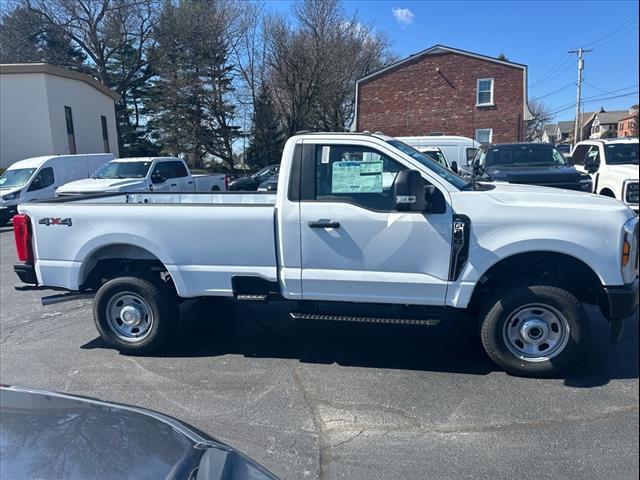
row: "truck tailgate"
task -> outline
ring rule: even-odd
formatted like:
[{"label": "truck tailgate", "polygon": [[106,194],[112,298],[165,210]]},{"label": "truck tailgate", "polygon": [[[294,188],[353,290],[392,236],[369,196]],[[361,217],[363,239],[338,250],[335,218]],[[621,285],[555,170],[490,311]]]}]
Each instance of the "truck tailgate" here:
[{"label": "truck tailgate", "polygon": [[[184,297],[207,295],[232,295],[231,278],[235,275],[256,275],[271,281],[277,280],[273,197],[252,195],[190,195],[130,194],[100,199],[87,199],[57,203],[33,203],[20,206],[20,212],[30,216],[33,227],[36,271],[41,284],[77,289],[97,252],[107,249],[111,252],[121,252],[123,258],[143,256],[160,260],[172,276],[179,294]],[[64,224],[42,221],[48,218],[71,219]]]}]

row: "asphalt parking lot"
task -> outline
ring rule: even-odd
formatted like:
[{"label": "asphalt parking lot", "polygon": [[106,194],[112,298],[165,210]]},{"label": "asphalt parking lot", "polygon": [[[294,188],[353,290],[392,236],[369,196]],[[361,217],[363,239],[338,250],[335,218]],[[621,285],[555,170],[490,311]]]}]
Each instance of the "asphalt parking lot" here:
[{"label": "asphalt parking lot", "polygon": [[249,306],[243,304],[189,301],[182,305],[180,326],[172,345],[161,354],[150,357],[128,357],[106,347],[97,336],[91,313],[91,301],[75,301],[42,308],[38,292],[15,292],[13,234],[8,227],[0,229],[0,382],[84,395],[151,408],[185,421],[236,447],[285,479],[421,479],[578,478],[629,479],[638,477],[638,350],[638,319],[628,318],[623,343],[609,347],[598,310],[589,310],[596,328],[594,346],[580,367],[561,379],[518,379],[495,369],[483,352],[473,326],[403,327],[293,322],[281,305]]}]

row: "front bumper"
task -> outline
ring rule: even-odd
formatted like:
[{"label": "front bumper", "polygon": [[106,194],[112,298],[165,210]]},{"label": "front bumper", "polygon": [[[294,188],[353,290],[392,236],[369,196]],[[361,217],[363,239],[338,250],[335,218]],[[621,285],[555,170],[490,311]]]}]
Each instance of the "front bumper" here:
[{"label": "front bumper", "polygon": [[604,287],[606,299],[606,303],[603,307],[603,312],[610,322],[610,342],[615,343],[620,342],[624,328],[624,320],[633,314],[638,311],[639,297],[639,280],[637,276],[635,281],[627,285],[611,287]]},{"label": "front bumper", "polygon": [[37,285],[38,281],[34,266],[33,264],[19,263],[14,265],[14,271],[22,282],[26,284],[30,284]]},{"label": "front bumper", "polygon": [[611,320],[623,319],[633,314],[638,307],[639,301],[639,280],[637,276],[634,282],[627,285],[603,287],[608,301],[608,311],[606,316]]}]

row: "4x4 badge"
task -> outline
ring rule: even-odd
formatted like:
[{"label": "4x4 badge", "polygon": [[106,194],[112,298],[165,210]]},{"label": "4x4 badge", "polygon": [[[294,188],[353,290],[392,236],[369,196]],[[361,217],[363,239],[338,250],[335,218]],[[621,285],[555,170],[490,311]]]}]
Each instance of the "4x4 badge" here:
[{"label": "4x4 badge", "polygon": [[72,222],[71,218],[41,218],[38,223],[42,225],[50,226],[51,225],[65,225],[70,227],[72,226]]}]

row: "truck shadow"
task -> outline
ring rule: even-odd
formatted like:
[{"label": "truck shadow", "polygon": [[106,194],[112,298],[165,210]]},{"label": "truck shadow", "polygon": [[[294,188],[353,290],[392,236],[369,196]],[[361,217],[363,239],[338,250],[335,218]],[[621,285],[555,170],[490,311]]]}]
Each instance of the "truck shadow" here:
[{"label": "truck shadow", "polygon": [[[485,354],[479,338],[475,322],[463,321],[446,323],[433,327],[359,324],[348,323],[292,320],[288,314],[288,307],[283,304],[253,305],[224,301],[189,301],[182,304],[180,322],[173,340],[169,346],[153,356],[182,358],[217,356],[235,354],[253,358],[272,358],[297,359],[302,363],[331,364],[368,368],[396,369],[486,375],[498,369]],[[608,384],[611,379],[638,378],[638,323],[631,318],[627,323],[623,343],[608,346],[606,329],[595,331],[596,341],[578,367],[561,378],[565,385],[577,388],[586,388]],[[108,348],[99,338],[82,348]]]}]

